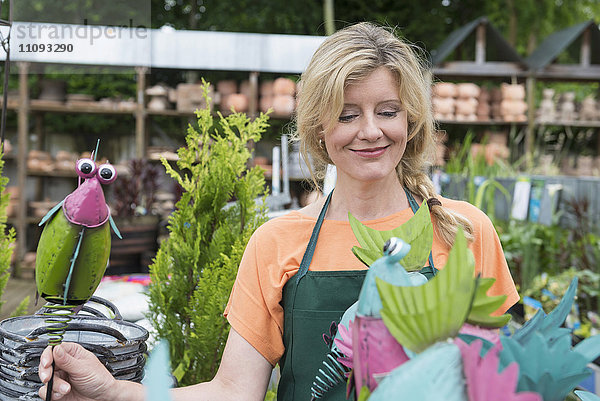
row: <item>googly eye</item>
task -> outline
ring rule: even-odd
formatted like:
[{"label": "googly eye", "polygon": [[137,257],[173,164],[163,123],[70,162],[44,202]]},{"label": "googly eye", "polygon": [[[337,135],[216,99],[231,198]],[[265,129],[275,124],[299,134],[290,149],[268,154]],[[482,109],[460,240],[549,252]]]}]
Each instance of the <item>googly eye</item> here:
[{"label": "googly eye", "polygon": [[103,184],[107,184],[111,183],[116,179],[117,175],[117,173],[114,167],[110,164],[103,164],[98,167],[98,169],[97,176],[99,181]]},{"label": "googly eye", "polygon": [[383,249],[383,253],[386,255],[393,255],[399,252],[402,248],[401,240],[399,238],[395,237],[391,237],[390,239],[385,242]]},{"label": "googly eye", "polygon": [[76,170],[79,177],[85,178],[89,178],[93,177],[96,172],[96,166],[95,162],[91,159],[87,158],[83,158],[78,160],[76,166]]}]

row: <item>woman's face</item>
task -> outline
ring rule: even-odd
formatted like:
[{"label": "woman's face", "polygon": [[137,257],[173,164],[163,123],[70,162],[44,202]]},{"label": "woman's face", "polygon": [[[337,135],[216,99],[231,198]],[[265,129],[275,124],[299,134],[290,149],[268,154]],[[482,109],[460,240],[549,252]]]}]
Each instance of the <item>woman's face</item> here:
[{"label": "woman's face", "polygon": [[396,175],[395,169],[402,157],[406,147],[407,137],[407,115],[400,100],[394,75],[385,67],[379,67],[361,81],[348,85],[344,92],[344,105],[334,129],[324,137],[327,152],[337,168],[338,182],[345,180],[357,180],[363,182],[368,182],[386,179]]}]

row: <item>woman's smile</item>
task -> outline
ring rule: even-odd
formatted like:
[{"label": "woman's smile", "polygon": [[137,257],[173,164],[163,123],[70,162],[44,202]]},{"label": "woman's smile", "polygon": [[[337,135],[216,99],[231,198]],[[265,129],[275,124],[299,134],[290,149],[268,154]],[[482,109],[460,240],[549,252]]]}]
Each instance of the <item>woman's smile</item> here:
[{"label": "woman's smile", "polygon": [[383,155],[386,151],[388,149],[389,145],[386,146],[376,147],[365,148],[361,149],[349,149],[359,156],[365,158],[377,158]]}]

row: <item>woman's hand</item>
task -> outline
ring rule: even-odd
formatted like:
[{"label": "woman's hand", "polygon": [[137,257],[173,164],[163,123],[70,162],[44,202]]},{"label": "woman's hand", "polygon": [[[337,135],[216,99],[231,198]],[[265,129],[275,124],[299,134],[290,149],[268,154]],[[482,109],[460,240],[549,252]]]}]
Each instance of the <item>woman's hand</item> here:
[{"label": "woman's hand", "polygon": [[52,400],[81,401],[92,399],[100,400],[107,399],[118,399],[112,394],[117,394],[117,382],[95,355],[76,343],[63,343],[54,347],[47,347],[41,355],[39,369],[39,376],[44,386],[39,390],[39,394],[42,399],[46,400],[47,383],[52,373],[52,362],[55,361],[55,368]]}]

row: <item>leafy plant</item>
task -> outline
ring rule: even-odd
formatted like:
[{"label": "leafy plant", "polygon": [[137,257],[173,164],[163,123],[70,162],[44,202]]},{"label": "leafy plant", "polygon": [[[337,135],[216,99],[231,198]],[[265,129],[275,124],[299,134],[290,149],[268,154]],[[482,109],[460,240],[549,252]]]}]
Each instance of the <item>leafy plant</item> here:
[{"label": "leafy plant", "polygon": [[178,150],[178,171],[163,159],[167,173],[180,184],[184,192],[168,222],[169,238],[162,242],[150,271],[151,283],[149,287],[150,305],[149,317],[160,338],[166,338],[169,342],[173,373],[181,386],[212,379],[219,364],[229,330],[226,319],[222,315],[237,272],[240,261],[248,240],[256,228],[266,220],[265,207],[257,205],[256,198],[265,195],[264,171],[257,167],[248,170],[247,163],[251,153],[247,145],[251,141],[258,141],[267,126],[267,115],[262,114],[252,121],[244,114],[234,113],[226,117],[219,114],[216,124],[209,108],[208,84],[204,81],[204,92],[207,108],[196,111],[198,127],[189,126],[185,146]]},{"label": "leafy plant", "polygon": [[155,196],[158,189],[158,168],[145,159],[133,159],[128,162],[129,174],[118,179],[112,186],[115,202],[114,201],[116,215],[119,217],[132,217],[138,215],[152,214],[152,206],[155,200]]},{"label": "leafy plant", "polygon": [[[2,295],[10,277],[10,270],[11,258],[13,251],[13,246],[15,239],[15,230],[12,226],[9,230],[6,225],[7,219],[7,215],[6,210],[9,203],[9,195],[6,190],[9,179],[3,175],[4,165],[3,153],[0,148],[0,237],[0,296]],[[11,316],[16,316],[25,314],[28,308],[29,302],[29,295],[23,299]],[[0,309],[5,302],[0,300]]]},{"label": "leafy plant", "polygon": [[[515,175],[515,169],[501,160],[497,159],[490,165],[486,159],[484,152],[472,152],[474,135],[472,131],[468,131],[459,147],[452,151],[450,157],[445,166],[445,172],[456,177],[464,180],[465,186],[464,192],[458,194],[458,197],[465,200],[486,212],[492,221],[495,221],[495,200],[497,193],[503,194],[506,199],[510,199],[510,193],[495,179],[498,177],[503,177]],[[486,145],[487,140],[485,137],[481,145]]]}]

